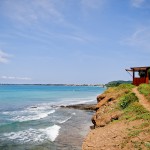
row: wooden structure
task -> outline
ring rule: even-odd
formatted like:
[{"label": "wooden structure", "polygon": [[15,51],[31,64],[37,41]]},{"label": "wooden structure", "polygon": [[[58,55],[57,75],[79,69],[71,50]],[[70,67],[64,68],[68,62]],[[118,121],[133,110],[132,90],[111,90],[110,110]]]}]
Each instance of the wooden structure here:
[{"label": "wooden structure", "polygon": [[[150,82],[150,74],[148,73],[149,71],[148,70],[150,69],[150,65],[149,67],[133,67],[130,69],[126,69],[126,71],[131,72],[133,73],[132,77],[133,75],[133,82],[132,83],[137,86],[143,83],[145,83],[149,84]],[[138,77],[134,75],[137,73],[138,73]]]}]

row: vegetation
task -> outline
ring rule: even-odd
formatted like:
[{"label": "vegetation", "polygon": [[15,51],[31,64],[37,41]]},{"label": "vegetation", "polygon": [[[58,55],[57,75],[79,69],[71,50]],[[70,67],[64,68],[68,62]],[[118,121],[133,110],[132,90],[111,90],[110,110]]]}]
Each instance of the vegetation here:
[{"label": "vegetation", "polygon": [[113,99],[117,99],[116,100],[125,95],[131,92],[133,90],[131,89],[135,87],[135,86],[131,84],[120,84],[119,86],[115,87],[110,87],[103,93],[109,95],[111,95],[109,96]]},{"label": "vegetation", "polygon": [[[127,128],[125,130],[125,137],[123,137],[122,141],[121,145],[120,143],[121,148],[133,149],[137,150],[138,149],[150,149],[150,112],[145,109],[139,102],[138,98],[137,98],[135,92],[134,94],[132,90],[135,86],[131,84],[121,84],[119,85],[114,87],[110,87],[105,91],[101,97],[100,101],[106,100],[106,98],[108,99],[107,104],[108,102],[107,108],[100,105],[101,109],[100,108],[97,114],[101,117],[104,112],[105,116],[104,114],[104,120],[101,121],[108,120],[107,116],[113,116],[117,117],[111,122],[117,125],[117,123],[121,122],[121,125],[124,126],[124,123]],[[150,98],[150,85],[144,84],[143,84],[138,87],[139,92]],[[100,104],[102,104],[101,101]]]},{"label": "vegetation", "polygon": [[129,81],[117,80],[118,81],[113,81],[109,82],[106,84],[104,85],[107,87],[115,87],[120,85],[121,84],[131,84],[131,81]]},{"label": "vegetation", "polygon": [[[105,94],[108,93],[112,93],[113,94],[118,92],[126,94],[130,92],[132,89],[132,88],[136,87],[134,85],[130,84],[121,84],[115,87],[110,87],[104,92]],[[122,96],[122,94],[119,95]]]},{"label": "vegetation", "polygon": [[[119,110],[122,110],[123,112],[122,117],[121,115],[120,121],[125,121],[129,122],[136,121],[138,125],[133,126],[127,130],[128,132],[128,133],[125,139],[122,141],[121,148],[128,147],[128,146],[131,147],[131,146],[138,150],[146,149],[150,149],[150,141],[147,139],[149,139],[150,129],[150,112],[148,111],[140,104],[138,99],[135,94],[131,92],[131,90],[133,87],[133,85],[127,86],[123,84],[124,85],[120,85],[122,88],[123,90],[123,86],[130,89],[130,92],[128,93],[124,93],[118,100],[118,102],[117,109],[119,105]],[[141,84],[138,88],[139,92],[146,96],[146,98],[150,98],[150,85],[146,84]],[[137,122],[137,120],[138,120],[140,121]],[[144,137],[144,138],[141,137],[145,136]]]},{"label": "vegetation", "polygon": [[120,98],[119,104],[120,108],[124,109],[128,107],[129,105],[130,104],[134,102],[138,101],[138,99],[135,95],[134,93],[129,93],[125,95]]},{"label": "vegetation", "polygon": [[[132,92],[132,90],[135,86],[131,84],[120,84],[119,86],[115,87],[111,87],[107,89],[104,93],[104,94],[108,94],[112,96],[113,97],[118,100],[116,108],[118,110],[123,111],[122,119],[126,118],[124,119],[131,121],[135,120],[139,120],[141,119],[150,122],[150,112],[145,109],[139,102],[138,98],[136,97],[135,93]],[[138,90],[148,98],[150,98],[150,85],[146,84],[141,84],[138,88]]]},{"label": "vegetation", "polygon": [[129,84],[125,83],[127,84],[122,84],[117,87],[122,90],[124,89],[133,90],[131,89],[135,87],[135,86],[131,84]]},{"label": "vegetation", "polygon": [[129,120],[140,120],[141,119],[149,121],[150,119],[150,112],[149,112],[141,105],[137,102],[133,102],[135,103],[131,103],[124,111],[125,117],[127,115]]},{"label": "vegetation", "polygon": [[[138,101],[139,101],[135,94],[131,92],[127,93],[126,93],[120,97],[118,102],[119,106],[119,108],[123,110],[124,112],[123,118],[126,118],[128,120],[138,120],[136,119],[150,120],[150,112],[147,111]],[[124,85],[120,85],[120,86],[122,89],[127,88],[131,90],[133,87],[133,85],[128,84],[130,85],[122,84]],[[148,90],[144,90],[145,92]],[[145,84],[144,85],[145,87]],[[142,86],[143,88],[143,85]]]},{"label": "vegetation", "polygon": [[143,94],[150,102],[150,84],[142,84],[140,85],[139,85],[138,89],[141,94]]}]

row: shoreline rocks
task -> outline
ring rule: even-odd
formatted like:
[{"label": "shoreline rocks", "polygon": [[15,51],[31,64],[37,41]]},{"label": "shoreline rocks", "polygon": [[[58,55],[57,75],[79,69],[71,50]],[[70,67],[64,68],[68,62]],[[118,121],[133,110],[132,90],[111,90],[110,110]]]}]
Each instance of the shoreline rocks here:
[{"label": "shoreline rocks", "polygon": [[59,107],[64,108],[70,108],[82,110],[95,111],[96,111],[96,105],[98,104],[74,104],[76,105],[71,105],[63,106],[63,105]]}]

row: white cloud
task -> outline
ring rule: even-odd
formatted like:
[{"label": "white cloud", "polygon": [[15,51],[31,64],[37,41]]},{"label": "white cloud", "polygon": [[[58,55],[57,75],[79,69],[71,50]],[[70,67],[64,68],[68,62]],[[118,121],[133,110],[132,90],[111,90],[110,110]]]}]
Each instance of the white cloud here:
[{"label": "white cloud", "polygon": [[[3,9],[1,11],[15,23],[15,26],[24,27],[29,26],[31,30],[31,34],[28,33],[28,31],[22,32],[22,30],[14,30],[14,36],[21,37],[41,42],[48,44],[50,43],[50,38],[54,39],[55,38],[57,39],[70,40],[78,42],[86,42],[93,41],[97,38],[92,37],[92,36],[85,33],[84,30],[77,26],[67,21],[65,17],[65,13],[63,14],[65,7],[69,7],[64,5],[69,2],[64,0],[60,2],[59,0],[6,0],[2,2],[0,2],[1,6]],[[90,9],[94,9],[98,8],[102,6],[106,0],[82,0],[78,1],[75,1],[75,3],[79,3],[81,10],[83,7],[85,14]],[[61,28],[64,28],[66,32],[56,31],[50,30],[52,29],[48,26],[47,28],[47,23],[50,24],[53,22],[58,23],[57,25],[61,26]],[[63,4],[64,6],[62,7],[59,5]],[[32,25],[32,24],[36,23],[36,26]],[[10,37],[10,32],[9,35]]]},{"label": "white cloud", "polygon": [[36,22],[44,20],[48,20],[55,21],[59,22],[63,20],[63,17],[61,13],[57,10],[53,1],[51,0],[15,0],[7,0],[2,2],[3,10],[6,16],[7,16],[13,20],[14,22],[18,22],[24,24],[29,24],[29,25]]},{"label": "white cloud", "polygon": [[27,77],[21,77],[9,76],[4,76],[0,77],[3,79],[16,80],[31,80],[31,78]]},{"label": "white cloud", "polygon": [[142,27],[144,28],[140,28],[136,30],[136,31],[127,38],[124,40],[123,41],[124,44],[138,48],[139,48],[143,51],[149,51],[150,53],[150,27]]},{"label": "white cloud", "polygon": [[0,63],[7,63],[9,60],[10,55],[1,50],[0,51]]}]

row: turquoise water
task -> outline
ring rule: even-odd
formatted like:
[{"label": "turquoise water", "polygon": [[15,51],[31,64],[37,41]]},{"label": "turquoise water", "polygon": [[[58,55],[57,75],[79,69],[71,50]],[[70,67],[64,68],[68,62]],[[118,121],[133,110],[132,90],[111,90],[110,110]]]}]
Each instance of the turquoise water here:
[{"label": "turquoise water", "polygon": [[[87,123],[87,121],[91,116],[90,112],[88,112],[70,109],[63,109],[59,107],[62,105],[66,105],[82,103],[96,103],[96,96],[104,91],[105,89],[100,87],[80,86],[49,86],[39,85],[41,86],[33,85],[1,85],[0,88],[0,149],[33,149],[38,146],[42,145],[51,149],[58,149],[57,147],[63,148],[68,147],[73,145],[63,145],[64,134],[67,132],[69,137],[69,130],[77,130],[75,126],[74,127],[71,125],[80,124],[80,129],[79,127],[78,132],[82,131],[82,125]],[[74,136],[79,139],[81,138],[80,133]],[[78,144],[73,148],[78,150]],[[82,118],[86,118],[84,122],[79,121],[84,119]]]}]

